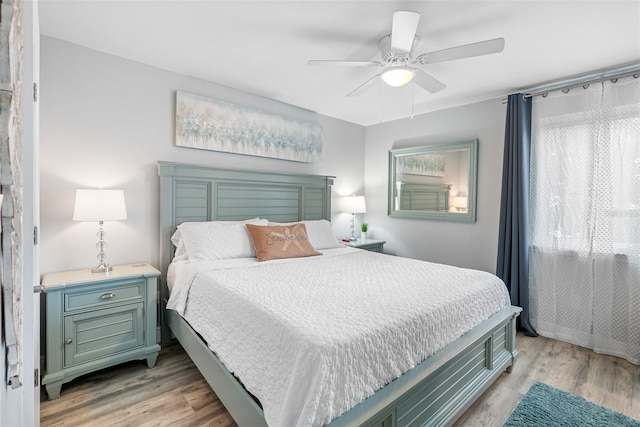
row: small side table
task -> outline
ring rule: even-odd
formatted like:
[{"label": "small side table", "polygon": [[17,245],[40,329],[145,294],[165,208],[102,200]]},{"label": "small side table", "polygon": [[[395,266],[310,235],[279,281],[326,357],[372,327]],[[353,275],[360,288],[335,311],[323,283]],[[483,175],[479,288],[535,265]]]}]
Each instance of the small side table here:
[{"label": "small side table", "polygon": [[357,240],[344,243],[349,246],[374,252],[378,252],[383,253],[383,247],[386,241],[373,239],[367,239],[363,240],[358,238]]},{"label": "small side table", "polygon": [[156,341],[157,305],[157,280],[160,272],[148,264],[115,265],[109,274],[92,273],[91,269],[68,271],[43,275],[42,286],[46,299],[46,371],[41,383],[45,385],[50,400],[59,397],[62,384],[88,373],[127,361],[145,359],[150,368],[155,365],[160,347]]}]

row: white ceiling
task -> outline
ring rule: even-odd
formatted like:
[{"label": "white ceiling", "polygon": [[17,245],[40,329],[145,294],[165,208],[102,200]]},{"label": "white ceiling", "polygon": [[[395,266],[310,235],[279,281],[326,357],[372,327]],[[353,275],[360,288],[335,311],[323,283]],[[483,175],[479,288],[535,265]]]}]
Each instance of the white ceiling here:
[{"label": "white ceiling", "polygon": [[[498,97],[567,77],[622,65],[640,64],[640,0],[613,1],[398,1],[207,1],[39,0],[41,34],[182,74],[217,83],[363,125],[411,116],[413,92],[415,114]],[[447,85],[440,93],[430,94],[411,84],[401,88],[382,87],[382,82],[357,98],[347,98],[346,94],[380,71],[372,68],[311,67],[306,64],[308,59],[346,59],[379,60],[378,41],[390,32],[392,13],[397,10],[413,10],[422,14],[418,30],[419,41],[413,55],[502,36],[507,44],[503,53],[424,66],[423,69]]]}]

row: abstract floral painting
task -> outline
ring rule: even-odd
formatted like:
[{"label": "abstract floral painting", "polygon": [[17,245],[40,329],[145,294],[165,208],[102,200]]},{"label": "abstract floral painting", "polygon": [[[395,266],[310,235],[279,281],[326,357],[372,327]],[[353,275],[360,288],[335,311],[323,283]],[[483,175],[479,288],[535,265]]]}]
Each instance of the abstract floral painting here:
[{"label": "abstract floral painting", "polygon": [[432,176],[437,177],[444,177],[445,167],[445,152],[439,152],[435,153],[419,154],[397,157],[397,173]]},{"label": "abstract floral painting", "polygon": [[176,145],[179,146],[274,158],[303,162],[316,162],[322,159],[322,129],[319,124],[286,117],[252,108],[178,91],[176,97]]}]

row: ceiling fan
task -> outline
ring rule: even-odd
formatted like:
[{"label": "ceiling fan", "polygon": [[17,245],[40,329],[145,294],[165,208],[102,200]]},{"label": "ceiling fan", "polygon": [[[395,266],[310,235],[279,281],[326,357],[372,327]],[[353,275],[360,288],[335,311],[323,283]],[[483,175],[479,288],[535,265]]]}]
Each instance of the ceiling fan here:
[{"label": "ceiling fan", "polygon": [[382,71],[369,79],[353,90],[346,96],[355,96],[360,94],[370,87],[380,78],[388,85],[396,87],[402,86],[413,80],[418,86],[431,93],[436,93],[446,87],[443,83],[415,66],[498,53],[503,50],[505,42],[503,38],[498,38],[454,47],[432,52],[420,54],[414,59],[412,55],[412,50],[419,40],[416,33],[421,14],[411,11],[397,11],[393,13],[392,32],[380,40],[379,45],[383,61],[341,60],[309,60],[307,65],[316,66],[345,66],[368,67],[382,67]]}]

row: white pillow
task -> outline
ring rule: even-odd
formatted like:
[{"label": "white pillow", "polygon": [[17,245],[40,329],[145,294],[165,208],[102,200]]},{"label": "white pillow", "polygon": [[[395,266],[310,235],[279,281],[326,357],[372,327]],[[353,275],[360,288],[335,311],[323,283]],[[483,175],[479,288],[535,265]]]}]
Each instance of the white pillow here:
[{"label": "white pillow", "polygon": [[[186,256],[186,250],[184,247],[184,243],[182,239],[182,235],[180,229],[179,225],[171,237],[171,241],[176,248],[175,256],[184,255]],[[257,217],[252,219],[233,221],[218,221],[196,222],[189,222],[189,224],[196,226],[213,223],[233,224],[236,223],[252,223],[255,221],[262,221]]]},{"label": "white pillow", "polygon": [[[301,221],[305,226],[307,233],[308,239],[312,246],[317,250],[327,249],[340,247],[331,227],[331,223],[324,219],[320,220],[307,220]],[[281,223],[269,222],[269,225],[287,225],[294,224],[297,222],[289,223]]]},{"label": "white pillow", "polygon": [[173,261],[188,260],[188,255],[183,241],[180,236],[176,238],[177,242],[175,241],[174,240],[174,236],[178,235],[179,236],[181,235],[177,229],[176,231],[172,237],[172,242],[176,247],[176,251],[175,251]]},{"label": "white pillow", "polygon": [[249,235],[244,224],[267,225],[268,220],[256,218],[251,220],[236,221],[187,222],[180,224],[172,237],[172,241],[176,247],[176,256],[182,256],[186,254],[189,260],[212,260],[251,257],[255,257],[255,251]]}]

